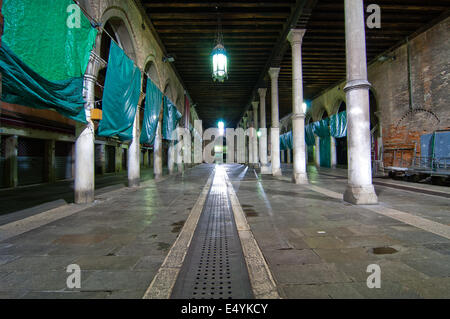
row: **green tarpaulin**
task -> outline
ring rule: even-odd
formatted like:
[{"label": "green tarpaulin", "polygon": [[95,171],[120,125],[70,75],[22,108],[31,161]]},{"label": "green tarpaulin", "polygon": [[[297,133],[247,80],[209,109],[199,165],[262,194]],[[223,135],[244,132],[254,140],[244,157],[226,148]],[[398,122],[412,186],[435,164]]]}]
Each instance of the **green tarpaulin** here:
[{"label": "green tarpaulin", "polygon": [[324,137],[320,137],[320,166],[323,167],[331,167],[331,138],[329,135]]},{"label": "green tarpaulin", "polygon": [[160,115],[163,94],[155,84],[148,77],[147,83],[145,105],[144,117],[142,131],[140,139],[140,144],[148,144],[153,145],[156,134],[157,127]]},{"label": "green tarpaulin", "polygon": [[2,42],[5,48],[2,52],[1,70],[3,74],[4,84],[2,98],[5,102],[24,105],[37,108],[54,109],[63,115],[81,122],[86,122],[83,106],[83,78],[97,32],[90,24],[86,17],[80,11],[79,18],[79,28],[69,28],[67,22],[69,17],[68,6],[74,3],[68,0],[34,1],[18,0],[4,0],[2,10],[5,21]]},{"label": "green tarpaulin", "polygon": [[283,134],[281,135],[280,136],[280,150],[285,150],[287,149],[286,136],[287,135]]},{"label": "green tarpaulin", "polygon": [[313,124],[309,124],[305,126],[305,139],[307,146],[314,146],[315,144],[315,138],[313,128]]},{"label": "green tarpaulin", "polygon": [[287,149],[288,149],[292,150],[293,148],[293,140],[292,131],[285,133],[285,140]]},{"label": "green tarpaulin", "polygon": [[336,138],[342,138],[347,136],[347,120],[346,111],[343,111],[330,117],[330,130],[331,136],[335,137]]},{"label": "green tarpaulin", "polygon": [[102,108],[103,112],[98,131],[98,135],[109,137],[116,136],[123,141],[128,141],[132,140],[133,124],[134,122],[140,95],[141,77],[140,70],[135,66],[133,62],[113,40],[111,44],[103,96]]},{"label": "green tarpaulin", "polygon": [[320,138],[324,138],[328,136],[330,136],[329,121],[328,117],[327,119],[326,119],[312,123],[313,127],[313,130],[314,134]]},{"label": "green tarpaulin", "polygon": [[179,112],[174,104],[164,95],[164,102],[163,125],[163,130],[162,135],[165,140],[173,141],[177,139],[176,132],[176,128],[178,123],[182,116],[180,112]]},{"label": "green tarpaulin", "polygon": [[[23,62],[41,76],[50,81],[59,81],[74,77],[80,77],[84,75],[97,32],[91,25],[89,21],[80,10],[77,14],[72,15],[72,11],[68,12],[70,8],[75,8],[73,0],[3,0],[2,12],[4,16],[4,33],[2,40]],[[70,18],[79,18],[79,26],[73,23],[78,21]]]}]

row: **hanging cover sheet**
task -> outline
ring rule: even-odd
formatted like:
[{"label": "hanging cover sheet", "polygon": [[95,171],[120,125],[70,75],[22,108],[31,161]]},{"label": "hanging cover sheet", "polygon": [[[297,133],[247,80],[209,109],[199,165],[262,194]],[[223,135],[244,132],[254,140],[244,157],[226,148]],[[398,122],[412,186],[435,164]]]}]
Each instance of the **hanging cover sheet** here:
[{"label": "hanging cover sheet", "polygon": [[144,116],[141,136],[140,137],[140,143],[153,145],[160,115],[162,99],[163,95],[157,86],[148,78],[146,90],[146,94]]},{"label": "hanging cover sheet", "polygon": [[346,111],[344,111],[339,113],[332,116],[331,115],[330,122],[330,130],[331,136],[335,137],[336,138],[342,138],[347,136],[347,116]]},{"label": "hanging cover sheet", "polygon": [[308,146],[314,146],[315,144],[315,138],[313,128],[313,124],[309,124],[305,126],[305,141]]},{"label": "hanging cover sheet", "polygon": [[292,150],[293,148],[293,138],[292,131],[288,131],[290,132],[285,133],[285,138],[286,148]]},{"label": "hanging cover sheet", "polygon": [[102,105],[103,115],[98,130],[98,135],[108,137],[116,136],[123,141],[128,141],[132,140],[133,130],[133,125],[135,118],[140,95],[141,74],[139,69],[135,66],[133,62],[113,40],[111,44],[103,96],[103,107]]},{"label": "hanging cover sheet", "polygon": [[331,167],[331,139],[330,135],[324,137],[320,137],[320,166],[323,167]]},{"label": "hanging cover sheet", "polygon": [[280,150],[286,150],[287,148],[286,138],[286,134],[282,134],[281,136],[280,134]]},{"label": "hanging cover sheet", "polygon": [[176,107],[170,100],[170,99],[164,96],[164,102],[163,125],[163,138],[166,140],[172,141],[176,140],[175,131],[178,123],[182,116],[180,112],[178,111]]},{"label": "hanging cover sheet", "polygon": [[329,118],[323,120],[315,122],[312,124],[314,133],[316,135],[320,138],[325,138],[330,135],[329,122]]},{"label": "hanging cover sheet", "polygon": [[70,0],[28,1],[24,0],[4,0],[2,10],[5,21],[2,40],[1,61],[0,67],[3,74],[4,82],[2,98],[5,102],[39,108],[53,109],[65,116],[81,122],[86,122],[84,111],[83,88],[83,78],[95,40],[98,31],[92,27],[88,19],[80,12],[79,27],[69,28],[67,23],[69,19],[68,7],[75,4]]}]

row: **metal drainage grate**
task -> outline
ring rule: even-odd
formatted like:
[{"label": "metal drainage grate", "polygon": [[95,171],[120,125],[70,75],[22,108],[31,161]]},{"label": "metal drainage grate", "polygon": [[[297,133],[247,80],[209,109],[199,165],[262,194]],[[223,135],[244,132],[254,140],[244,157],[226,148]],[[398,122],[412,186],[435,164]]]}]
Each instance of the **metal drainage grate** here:
[{"label": "metal drainage grate", "polygon": [[249,278],[228,196],[224,178],[216,173],[213,184],[209,193],[184,263],[174,287],[171,297],[177,299],[244,299],[253,298]]}]

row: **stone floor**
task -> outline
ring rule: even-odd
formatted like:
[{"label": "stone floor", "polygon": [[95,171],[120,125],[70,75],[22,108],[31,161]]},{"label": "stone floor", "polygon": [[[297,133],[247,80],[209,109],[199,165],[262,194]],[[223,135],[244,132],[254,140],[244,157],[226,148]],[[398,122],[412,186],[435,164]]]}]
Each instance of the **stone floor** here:
[{"label": "stone floor", "polygon": [[[293,185],[290,181],[291,167],[284,165],[282,178],[256,174],[254,170],[240,165],[224,165],[253,232],[277,284],[280,295],[284,298],[450,298],[450,241],[446,233],[450,224],[450,199],[443,196],[423,195],[419,193],[382,186],[375,186],[380,200],[380,214],[368,206],[357,207],[344,202],[332,194],[343,193],[346,185],[346,171],[309,168],[310,186]],[[157,183],[152,180],[146,181],[140,188],[112,195],[108,199],[77,213],[0,242],[0,298],[142,298],[146,290],[174,242],[214,167],[210,165],[201,165],[186,171],[185,176],[173,176]],[[73,263],[80,265],[82,272],[82,289],[69,290],[66,286],[66,267]],[[381,289],[369,289],[365,283],[369,274],[365,271],[370,263],[381,266]],[[445,231],[443,236],[430,232],[427,222],[412,227],[417,217],[433,222]],[[388,208],[407,213],[405,222],[383,215],[383,210]],[[372,248],[389,247],[396,249],[394,254],[375,254]],[[429,187],[437,192],[448,193],[448,188]]]},{"label": "stone floor", "polygon": [[[292,174],[292,166],[283,165],[284,178],[278,179],[265,175],[258,181],[253,170],[243,167],[229,166],[228,172],[252,230],[273,274],[281,296],[285,298],[450,298],[450,240],[383,215],[370,211],[367,206],[361,207],[355,206],[312,190],[308,187],[293,185],[290,181]],[[447,228],[450,224],[450,199],[442,197],[427,195],[385,187],[375,186],[382,207],[389,207],[444,224]],[[319,170],[309,166],[310,184],[343,194],[346,186],[345,170]],[[381,268],[381,289],[368,289],[366,282],[369,275],[366,271],[369,264],[378,264]],[[398,252],[391,254],[374,254],[373,247],[392,247]],[[444,188],[437,189],[442,192],[449,191]]]}]

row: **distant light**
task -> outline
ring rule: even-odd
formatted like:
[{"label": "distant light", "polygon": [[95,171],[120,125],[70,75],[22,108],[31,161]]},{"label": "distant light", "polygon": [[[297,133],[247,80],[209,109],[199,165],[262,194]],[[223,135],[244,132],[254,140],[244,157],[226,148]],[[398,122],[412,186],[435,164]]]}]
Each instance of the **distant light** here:
[{"label": "distant light", "polygon": [[258,138],[260,138],[262,136],[262,132],[259,130],[257,133]]},{"label": "distant light", "polygon": [[304,101],[303,105],[302,103],[303,113],[306,113],[307,109],[307,105]]},{"label": "distant light", "polygon": [[223,153],[223,146],[217,145],[214,147],[215,153]]},{"label": "distant light", "polygon": [[218,124],[219,131],[219,135],[222,136],[224,135],[224,126],[225,126],[223,121],[219,121]]}]

